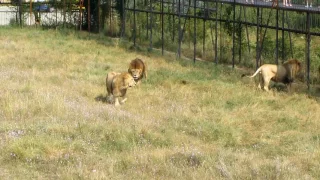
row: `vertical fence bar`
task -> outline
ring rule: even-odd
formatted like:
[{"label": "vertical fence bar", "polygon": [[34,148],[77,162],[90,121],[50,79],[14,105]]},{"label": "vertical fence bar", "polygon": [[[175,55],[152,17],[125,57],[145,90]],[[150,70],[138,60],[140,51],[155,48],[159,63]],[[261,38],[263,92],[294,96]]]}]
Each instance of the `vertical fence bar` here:
[{"label": "vertical fence bar", "polygon": [[164,55],[164,0],[161,0],[161,30],[162,44],[162,55]]},{"label": "vertical fence bar", "polygon": [[258,69],[259,65],[259,48],[260,50],[259,45],[260,45],[259,40],[259,31],[260,15],[260,11],[259,13],[260,8],[258,6],[257,9],[257,23],[256,38],[256,69]]},{"label": "vertical fence bar", "polygon": [[[248,25],[246,25],[246,31],[247,39],[247,43],[249,54],[251,52],[250,43],[250,41],[248,29]],[[246,15],[246,7],[244,7],[244,18],[245,22],[247,22]]]},{"label": "vertical fence bar", "polygon": [[[58,25],[58,13],[57,9],[55,9],[55,14],[56,18],[54,19],[56,19],[55,24],[57,28]],[[57,7],[57,0],[54,0],[55,6],[56,7]]]},{"label": "vertical fence bar", "polygon": [[234,58],[235,54],[235,30],[236,32],[235,26],[235,22],[236,6],[236,1],[234,0],[233,3],[233,30],[232,43],[232,47],[233,45],[232,50],[232,68],[234,68],[235,62],[235,56]]},{"label": "vertical fence bar", "polygon": [[134,0],[134,8],[133,6],[134,14],[134,31],[133,29],[134,32],[133,33],[134,47],[136,47],[136,0]]},{"label": "vertical fence bar", "polygon": [[[278,38],[279,34],[278,36],[279,31],[278,33],[279,29],[279,12],[278,3],[277,1],[276,14],[276,50],[275,55],[276,55],[275,59],[275,63],[278,64],[278,60],[279,44],[279,36]],[[283,39],[283,36],[282,37]]]},{"label": "vertical fence bar", "polygon": [[112,37],[113,33],[113,29],[112,20],[113,15],[112,10],[112,0],[110,0],[109,3],[109,10],[110,14],[109,12],[110,17],[109,15],[109,22],[110,34]]},{"label": "vertical fence bar", "polygon": [[285,56],[285,42],[284,27],[284,11],[283,9],[282,16],[282,48],[281,46],[282,50],[282,55],[281,53],[282,57],[282,62],[284,62]]},{"label": "vertical fence bar", "polygon": [[194,0],[194,35],[193,39],[194,47],[193,60],[195,64],[196,58],[196,16],[195,18],[196,14],[196,0]]},{"label": "vertical fence bar", "polygon": [[[90,0],[88,0],[88,8],[87,12],[88,12],[87,18],[88,26],[88,31],[90,34],[91,28],[91,13],[90,8],[91,10],[90,4]],[[123,16],[125,16],[124,13],[125,15],[125,10],[124,5],[123,3]]]},{"label": "vertical fence bar", "polygon": [[177,1],[173,0],[172,3],[172,14],[173,12],[172,19],[172,42],[176,41],[175,40],[175,13],[176,13],[175,9],[175,5],[176,3],[175,2]]},{"label": "vertical fence bar", "polygon": [[307,12],[306,29],[307,30],[306,39],[307,43],[306,41],[306,66],[307,78],[307,82],[308,90],[310,90],[310,42],[311,38],[310,31],[310,13],[308,10]]},{"label": "vertical fence bar", "polygon": [[153,38],[152,33],[153,17],[152,1],[152,0],[150,0],[150,24],[149,22],[150,26],[150,47],[149,47],[151,51],[153,47],[153,43],[152,38]]},{"label": "vertical fence bar", "polygon": [[218,52],[217,48],[218,44],[217,46],[218,40],[218,28],[217,30],[218,22],[218,1],[216,0],[215,3],[215,62],[217,65],[218,61],[218,56],[217,52],[218,54],[217,50]]},{"label": "vertical fence bar", "polygon": [[[219,28],[220,36],[220,44],[219,42],[220,46],[220,49],[219,47],[220,51],[220,55],[219,56],[221,61],[222,59],[222,50],[223,52],[222,45],[222,30],[221,32],[222,26],[222,12],[221,10],[219,14],[220,14]],[[223,3],[220,4],[220,9],[222,9],[222,7]]]},{"label": "vertical fence bar", "polygon": [[21,29],[23,25],[22,22],[23,24],[22,19],[22,0],[19,0],[19,24]]},{"label": "vertical fence bar", "polygon": [[239,19],[239,29],[240,33],[239,34],[239,47],[238,45],[239,49],[239,63],[241,63],[242,55],[242,22],[241,18],[242,12],[242,6],[240,6]]},{"label": "vertical fence bar", "polygon": [[180,5],[181,1],[182,0],[179,0],[178,3],[178,27],[179,31],[178,44],[178,58],[181,58],[181,38],[180,40],[181,36],[181,3]]},{"label": "vertical fence bar", "polygon": [[100,33],[101,25],[101,21],[100,8],[100,4],[101,4],[100,0],[98,0],[98,7],[97,5],[98,13],[98,33]]},{"label": "vertical fence bar", "polygon": [[63,28],[65,28],[66,20],[66,0],[63,0]]},{"label": "vertical fence bar", "polygon": [[206,37],[205,39],[206,35],[205,37],[206,22],[206,15],[205,14],[207,9],[206,8],[206,1],[204,1],[204,12],[203,27],[203,45],[202,43],[203,53],[202,51],[203,55],[202,53],[203,58],[204,58],[206,54],[205,51],[205,45]]},{"label": "vertical fence bar", "polygon": [[285,41],[284,26],[284,22],[285,18],[284,15],[285,13],[283,9],[282,18],[282,64],[284,62],[285,58],[285,53],[284,55],[285,49],[284,50],[285,47],[284,45]]}]

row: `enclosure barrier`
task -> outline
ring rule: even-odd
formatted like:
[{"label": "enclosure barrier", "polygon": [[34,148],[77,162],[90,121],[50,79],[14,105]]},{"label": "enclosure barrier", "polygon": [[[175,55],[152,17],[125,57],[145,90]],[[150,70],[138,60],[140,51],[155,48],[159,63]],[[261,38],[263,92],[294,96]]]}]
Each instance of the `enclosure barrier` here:
[{"label": "enclosure barrier", "polygon": [[[288,3],[276,1],[246,0],[147,0],[133,0],[129,1],[121,0],[123,5],[123,11],[121,33],[121,38],[128,38],[126,32],[126,18],[133,19],[133,26],[131,34],[129,38],[133,40],[134,47],[137,43],[137,13],[144,13],[146,18],[147,35],[149,39],[149,48],[153,49],[153,35],[154,31],[161,31],[161,51],[164,55],[165,42],[164,31],[168,32],[164,27],[165,17],[172,18],[173,27],[178,28],[177,57],[181,58],[181,44],[183,40],[187,21],[193,20],[193,60],[196,61],[197,40],[199,35],[197,35],[197,23],[203,22],[202,34],[202,52],[206,54],[206,49],[205,40],[207,32],[206,23],[210,23],[210,32],[214,31],[214,37],[212,41],[213,51],[213,62],[218,63],[223,57],[221,42],[224,41],[221,30],[221,23],[227,23],[231,25],[232,33],[232,43],[231,47],[232,55],[232,68],[238,62],[242,62],[242,46],[247,46],[250,53],[250,41],[248,27],[256,27],[255,37],[256,37],[255,43],[256,47],[255,66],[257,69],[263,63],[261,58],[265,47],[267,31],[274,30],[275,34],[274,62],[269,62],[279,64],[279,58],[284,62],[288,53],[284,51],[286,42],[285,33],[289,34],[290,57],[294,58],[292,37],[292,33],[304,35],[305,41],[305,64],[306,80],[309,90],[310,86],[310,44],[312,36],[316,37],[320,36],[319,30],[316,28],[320,27],[320,8],[318,8],[318,1],[308,3],[308,7],[303,1],[288,1]],[[243,43],[242,32],[236,32],[244,26],[247,45]],[[248,10],[256,13],[256,18],[247,18]],[[159,19],[161,26],[155,25],[155,16],[161,17]],[[174,34],[176,29],[172,28],[170,33]],[[295,15],[295,18],[289,17],[288,15]],[[279,32],[281,32],[281,38],[279,38]],[[282,49],[281,54],[278,49]],[[219,25],[220,31],[218,29]],[[219,48],[220,54],[218,52]]]},{"label": "enclosure barrier", "polygon": [[[64,27],[95,32],[107,31],[110,35],[132,40],[134,48],[139,44],[148,46],[150,50],[159,46],[163,55],[168,50],[176,49],[176,55],[178,59],[183,55],[192,57],[193,61],[200,60],[207,60],[216,63],[229,62],[234,68],[236,64],[247,63],[255,49],[254,62],[255,68],[265,63],[273,63],[278,64],[289,58],[304,59],[306,80],[309,89],[310,87],[310,78],[311,64],[313,71],[320,65],[320,54],[315,46],[311,46],[312,39],[319,40],[320,16],[319,0],[285,0],[281,1],[277,0],[270,1],[266,0],[110,0],[106,1],[94,0],[56,0],[45,2],[21,1],[23,0],[10,1],[2,0],[0,4],[0,25],[38,26],[51,28]],[[295,48],[293,40],[298,37],[302,38],[305,44],[305,50]],[[120,26],[119,34],[116,33],[118,22]],[[228,42],[228,37],[233,40]],[[272,58],[272,62],[267,60]],[[253,36],[257,39],[252,40]]]}]

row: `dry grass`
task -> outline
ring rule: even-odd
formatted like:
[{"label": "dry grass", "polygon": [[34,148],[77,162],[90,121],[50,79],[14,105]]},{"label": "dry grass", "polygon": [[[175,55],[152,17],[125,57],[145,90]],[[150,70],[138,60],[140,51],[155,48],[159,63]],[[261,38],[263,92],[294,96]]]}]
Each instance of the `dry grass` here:
[{"label": "dry grass", "polygon": [[[263,92],[254,88],[254,82],[240,78],[240,70],[210,63],[198,62],[178,61],[169,56],[162,57],[153,54],[132,52],[120,47],[117,40],[100,39],[93,35],[70,32],[44,31],[37,29],[22,29],[1,28],[0,33],[0,117],[1,121],[0,132],[0,179],[319,179],[320,139],[320,107],[316,97],[308,95],[298,86],[293,94],[275,90],[270,93]],[[126,71],[129,62],[136,57],[145,60],[149,68],[149,78],[138,87],[128,90],[128,100],[125,105],[117,108],[105,103],[105,76],[108,71]]]}]

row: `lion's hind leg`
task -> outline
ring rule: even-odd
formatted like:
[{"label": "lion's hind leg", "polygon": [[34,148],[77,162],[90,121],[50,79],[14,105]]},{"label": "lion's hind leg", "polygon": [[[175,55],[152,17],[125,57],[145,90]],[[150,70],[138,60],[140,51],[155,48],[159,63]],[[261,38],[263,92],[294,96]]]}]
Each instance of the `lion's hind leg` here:
[{"label": "lion's hind leg", "polygon": [[113,78],[119,73],[114,72],[110,72],[107,74],[106,81],[106,86],[107,92],[106,99],[108,103],[112,103],[113,101],[112,102],[113,98],[113,87],[112,89]]},{"label": "lion's hind leg", "polygon": [[263,89],[264,85],[264,81],[262,77],[260,76],[262,75],[259,75],[259,79],[258,86],[259,89]]},{"label": "lion's hind leg", "polygon": [[258,86],[259,89],[262,89],[263,84],[261,83],[263,82],[259,81]]},{"label": "lion's hind leg", "polygon": [[270,78],[266,77],[263,77],[263,88],[265,91],[269,91],[269,88]]},{"label": "lion's hind leg", "polygon": [[106,99],[108,103],[112,103],[113,96],[111,92],[111,90],[107,85],[107,92]]}]

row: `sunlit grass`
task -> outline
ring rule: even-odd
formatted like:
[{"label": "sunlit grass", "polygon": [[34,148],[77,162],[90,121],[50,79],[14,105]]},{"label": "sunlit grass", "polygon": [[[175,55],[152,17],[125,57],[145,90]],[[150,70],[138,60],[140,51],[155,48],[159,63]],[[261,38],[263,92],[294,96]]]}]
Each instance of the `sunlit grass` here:
[{"label": "sunlit grass", "polygon": [[[239,78],[244,70],[211,63],[176,60],[173,55],[160,56],[153,53],[126,50],[117,39],[105,39],[92,34],[73,32],[45,31],[37,29],[24,29],[0,28],[0,35],[0,155],[0,179],[319,179],[320,139],[320,122],[319,103],[317,97],[307,94],[305,85],[296,82],[292,93],[274,89],[269,93],[257,90],[254,81]],[[105,77],[108,71],[127,71],[128,63],[136,57],[143,59],[149,67],[148,77],[137,87],[128,90],[128,101],[122,106],[118,108],[106,103]]]}]

